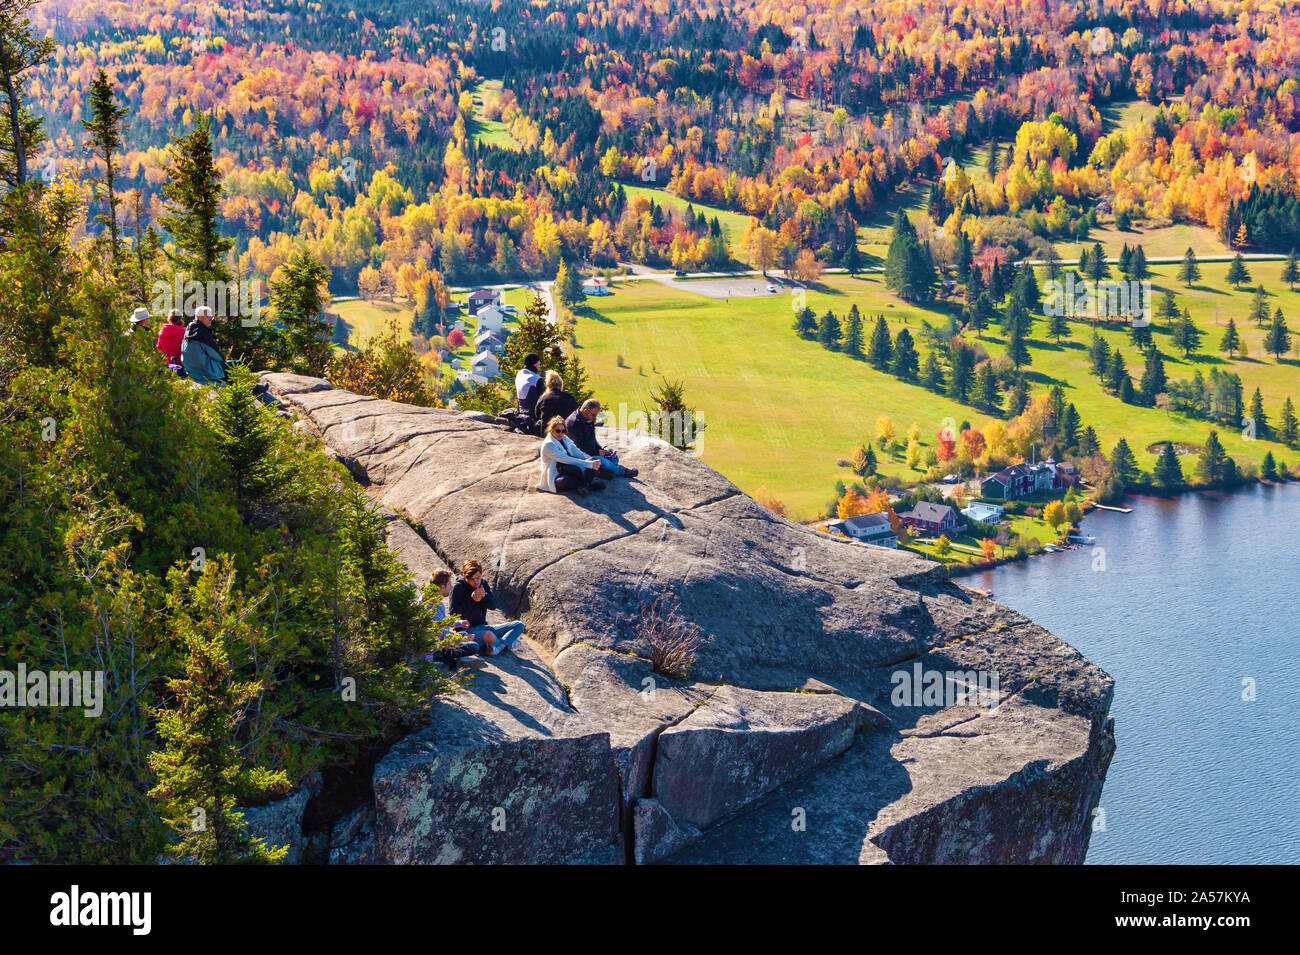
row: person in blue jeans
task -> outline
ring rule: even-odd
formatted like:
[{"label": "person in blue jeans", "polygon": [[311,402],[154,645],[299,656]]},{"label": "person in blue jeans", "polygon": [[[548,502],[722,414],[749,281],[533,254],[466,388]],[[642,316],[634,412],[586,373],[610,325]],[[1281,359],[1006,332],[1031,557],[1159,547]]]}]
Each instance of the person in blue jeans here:
[{"label": "person in blue jeans", "polygon": [[[447,634],[448,638],[456,637],[460,638],[458,642],[425,655],[426,660],[443,664],[451,670],[456,670],[458,661],[466,657],[479,654],[482,648],[477,640],[470,638],[467,632],[468,624],[462,620],[456,620]],[[448,615],[445,599],[451,594],[453,574],[448,570],[440,569],[431,574],[431,584],[437,589],[439,600],[434,612],[435,621],[446,620]]]},{"label": "person in blue jeans", "polygon": [[569,438],[583,453],[599,460],[601,464],[600,473],[616,477],[635,477],[638,473],[636,469],[627,467],[620,464],[616,453],[611,449],[602,447],[597,441],[595,431],[595,421],[601,410],[601,406],[598,400],[593,398],[587,400],[576,410],[569,415],[565,422]]},{"label": "person in blue jeans", "polygon": [[466,633],[480,643],[484,655],[494,656],[514,646],[525,631],[524,623],[516,620],[497,625],[489,625],[486,621],[486,612],[490,609],[498,609],[493,594],[483,578],[482,566],[477,560],[469,559],[463,563],[461,576],[452,589],[450,600],[450,610],[469,624]]}]

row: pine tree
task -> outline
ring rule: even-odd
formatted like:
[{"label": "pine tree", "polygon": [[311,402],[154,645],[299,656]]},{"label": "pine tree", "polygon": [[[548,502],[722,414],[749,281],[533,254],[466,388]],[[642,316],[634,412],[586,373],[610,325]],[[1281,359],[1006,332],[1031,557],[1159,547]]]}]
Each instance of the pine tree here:
[{"label": "pine tree", "polygon": [[1237,253],[1231,262],[1226,275],[1226,281],[1230,283],[1236,291],[1240,286],[1243,282],[1249,282],[1251,278],[1244,259],[1241,253]]},{"label": "pine tree", "polygon": [[1088,257],[1088,267],[1087,276],[1094,282],[1098,282],[1110,275],[1110,269],[1102,245],[1097,241]]},{"label": "pine tree", "polygon": [[1209,483],[1218,483],[1224,481],[1228,476],[1227,462],[1230,460],[1218,436],[1217,431],[1211,430],[1199,456],[1197,466],[1197,476],[1201,481]]},{"label": "pine tree", "polygon": [[1090,457],[1100,450],[1099,440],[1094,428],[1090,425],[1085,427],[1080,437],[1078,444],[1078,452],[1081,457]]},{"label": "pine tree", "polygon": [[1162,296],[1161,301],[1157,309],[1157,313],[1160,318],[1164,320],[1166,326],[1171,325],[1173,321],[1179,317],[1181,312],[1174,294],[1171,290],[1165,290]]},{"label": "pine tree", "polygon": [[95,195],[103,200],[105,207],[103,212],[96,216],[96,221],[108,227],[109,235],[109,260],[116,267],[121,251],[119,236],[118,201],[116,193],[117,169],[117,153],[121,147],[124,128],[123,119],[127,111],[126,107],[117,105],[113,85],[102,68],[97,71],[87,98],[91,119],[81,121],[88,134],[86,145],[104,165],[103,175],[95,180]]},{"label": "pine tree", "polygon": [[1235,357],[1235,353],[1241,346],[1241,341],[1233,319],[1229,318],[1228,322],[1221,340],[1219,347],[1221,351],[1225,351],[1229,353],[1231,357]]},{"label": "pine tree", "polygon": [[1074,404],[1070,403],[1066,407],[1062,417],[1059,431],[1063,447],[1068,451],[1076,447],[1079,441],[1079,428],[1081,423],[1079,414]]},{"label": "pine tree", "polygon": [[1125,362],[1118,347],[1111,353],[1106,375],[1106,387],[1116,395],[1121,391],[1123,383],[1129,380]]},{"label": "pine tree", "polygon": [[1117,263],[1120,273],[1126,278],[1131,278],[1132,262],[1132,251],[1125,242],[1118,257]]},{"label": "pine tree", "polygon": [[1295,291],[1295,282],[1300,281],[1300,264],[1297,263],[1297,254],[1295,249],[1292,249],[1280,277],[1282,281],[1287,283],[1290,291]]},{"label": "pine tree", "polygon": [[892,360],[892,341],[884,315],[878,315],[873,331],[867,359],[873,367],[879,370],[885,370],[889,368]]},{"label": "pine tree", "polygon": [[[987,292],[981,291],[972,310],[969,325],[977,331],[977,336],[982,339],[982,332],[987,326],[990,319],[995,312],[991,298]],[[978,274],[978,270],[973,270],[973,274]]]},{"label": "pine tree", "polygon": [[1263,406],[1260,388],[1258,386],[1251,397],[1249,415],[1254,424],[1255,436],[1259,438],[1269,438],[1271,431]]},{"label": "pine tree", "polygon": [[1140,385],[1141,394],[1145,404],[1154,405],[1157,396],[1166,390],[1167,382],[1162,356],[1158,349],[1153,348],[1147,353],[1145,366]]},{"label": "pine tree", "polygon": [[1093,374],[1100,378],[1104,377],[1110,365],[1111,355],[1110,347],[1107,341],[1094,328],[1089,349],[1089,353]]},{"label": "pine tree", "polygon": [[984,361],[977,367],[975,388],[978,404],[983,408],[991,413],[999,410],[1001,405],[1001,396],[996,375],[993,370],[990,362]]},{"label": "pine tree", "polygon": [[893,374],[905,381],[915,381],[918,375],[919,357],[914,345],[913,339],[907,328],[902,328],[899,332],[893,346],[894,357],[893,362]]},{"label": "pine tree", "polygon": [[39,4],[36,0],[7,0],[0,16],[0,86],[6,93],[0,100],[0,179],[12,190],[24,189],[32,180],[31,162],[46,138],[41,119],[28,107],[27,82],[54,54],[56,47],[54,39],[50,36],[39,38],[33,33],[28,12]]},{"label": "pine tree", "polygon": [[1049,317],[1048,332],[1055,340],[1058,345],[1062,337],[1068,337],[1072,334],[1069,320],[1064,308],[1053,309],[1053,314]]},{"label": "pine tree", "polygon": [[218,229],[222,191],[221,177],[213,156],[210,116],[202,113],[188,135],[173,138],[168,148],[164,168],[168,178],[162,189],[167,211],[160,219],[160,223],[173,239],[175,247],[166,249],[166,255],[187,282],[230,282],[232,275],[223,258],[233,245],[233,240],[220,236]]},{"label": "pine tree", "polygon": [[846,321],[843,350],[848,354],[854,357],[862,357],[863,336],[861,316],[856,302],[851,307]]},{"label": "pine tree", "polygon": [[948,396],[962,403],[966,403],[970,394],[973,377],[974,358],[972,350],[956,341],[950,349],[950,374],[948,384]]},{"label": "pine tree", "polygon": [[[650,396],[656,407],[645,410],[659,436],[669,435],[667,439],[677,449],[688,452],[694,448],[696,439],[707,427],[699,420],[698,412],[687,403],[684,381],[663,377],[657,389],[651,389]],[[681,426],[670,426],[666,423],[680,421]]]},{"label": "pine tree", "polygon": [[1134,247],[1130,268],[1130,276],[1133,280],[1140,281],[1148,279],[1151,273],[1147,263],[1146,255],[1142,246],[1138,245]]},{"label": "pine tree", "polygon": [[1265,322],[1269,321],[1270,315],[1267,299],[1267,294],[1263,286],[1259,285],[1256,290],[1252,299],[1251,316],[1256,322],[1258,328],[1262,328]]},{"label": "pine tree", "polygon": [[841,340],[840,324],[833,311],[828,310],[821,320],[818,331],[818,340],[821,345],[829,350],[837,350]]},{"label": "pine tree", "polygon": [[330,270],[308,252],[300,250],[292,255],[281,267],[281,279],[271,283],[270,302],[280,329],[275,338],[274,349],[280,368],[316,377],[323,376],[332,353],[328,325],[321,322],[320,317],[325,308],[327,296],[322,291],[330,278]]},{"label": "pine tree", "polygon": [[259,401],[253,390],[258,379],[244,366],[232,366],[227,386],[216,391],[208,412],[217,440],[217,448],[232,477],[241,513],[247,518],[277,486],[277,477],[271,452],[276,442],[275,418],[273,412]]},{"label": "pine tree", "polygon": [[840,266],[846,270],[850,275],[855,275],[861,271],[862,265],[861,257],[855,236],[847,244],[844,252],[840,260]]},{"label": "pine tree", "polygon": [[1294,446],[1300,436],[1300,421],[1297,417],[1292,399],[1288,396],[1284,401],[1281,417],[1281,440],[1289,446]]},{"label": "pine tree", "polygon": [[1151,328],[1149,324],[1135,321],[1130,324],[1130,336],[1133,344],[1144,351],[1153,347],[1153,336]]},{"label": "pine tree", "polygon": [[1011,325],[1007,340],[1006,353],[1017,371],[1021,368],[1032,363],[1032,358],[1025,339],[1025,334],[1020,321],[1013,321]]},{"label": "pine tree", "polygon": [[1165,490],[1173,490],[1181,486],[1183,482],[1183,474],[1181,464],[1172,442],[1165,442],[1153,472],[1153,478],[1156,485]]},{"label": "pine tree", "polygon": [[1186,252],[1181,264],[1178,274],[1179,281],[1183,282],[1188,289],[1202,277],[1196,255],[1190,246]]},{"label": "pine tree", "polygon": [[1199,349],[1202,336],[1202,332],[1192,321],[1188,310],[1184,308],[1182,318],[1174,333],[1174,342],[1178,347],[1183,349],[1185,358]]},{"label": "pine tree", "polygon": [[1137,461],[1126,440],[1122,437],[1114,447],[1111,456],[1111,461],[1115,474],[1122,480],[1125,485],[1132,485],[1136,480],[1139,473]]},{"label": "pine tree", "polygon": [[940,392],[944,388],[945,380],[942,366],[935,352],[931,350],[927,355],[923,373],[923,384],[929,391]]},{"label": "pine tree", "polygon": [[1273,354],[1280,360],[1282,355],[1288,352],[1291,346],[1291,336],[1281,308],[1279,307],[1274,314],[1272,323],[1266,335],[1264,344],[1265,350]]},{"label": "pine tree", "polygon": [[797,312],[793,327],[800,336],[806,339],[810,339],[815,336],[818,330],[818,326],[815,314],[811,308],[805,307]]},{"label": "pine tree", "polygon": [[234,571],[216,556],[192,586],[183,570],[172,571],[168,608],[177,643],[184,647],[184,676],[166,681],[176,707],[156,712],[163,748],[148,759],[159,780],[150,794],[161,801],[168,821],[180,837],[170,850],[173,855],[202,864],[271,863],[283,860],[288,847],[270,847],[248,833],[236,808],[239,800],[289,789],[287,774],[244,765],[235,736],[246,705],[266,688],[258,681],[236,681],[227,647],[245,647],[264,638],[251,624],[252,608],[235,586]]},{"label": "pine tree", "polygon": [[1029,386],[1023,377],[1017,377],[1011,391],[1008,410],[1011,415],[1019,415],[1023,413],[1029,402]]}]

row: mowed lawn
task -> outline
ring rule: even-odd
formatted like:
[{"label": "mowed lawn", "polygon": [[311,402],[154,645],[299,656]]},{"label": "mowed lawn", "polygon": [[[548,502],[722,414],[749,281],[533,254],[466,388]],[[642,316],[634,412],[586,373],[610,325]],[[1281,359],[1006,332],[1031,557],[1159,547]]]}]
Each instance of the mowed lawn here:
[{"label": "mowed lawn", "polygon": [[[783,500],[795,518],[815,517],[832,495],[834,481],[853,477],[835,462],[874,437],[877,415],[889,414],[901,439],[915,422],[928,449],[947,419],[982,426],[989,416],[794,335],[790,294],[720,301],[655,282],[627,282],[608,298],[589,301],[576,326],[579,349],[597,393],[615,416],[621,403],[634,411],[649,403],[649,393],[663,375],[685,380],[688,397],[709,429],[702,435],[702,458],[751,493],[763,488]],[[1270,419],[1276,423],[1284,396],[1300,402],[1300,363],[1286,355],[1281,363],[1262,353],[1263,332],[1246,320],[1252,293],[1223,288],[1226,264],[1205,264],[1197,287],[1188,291],[1173,281],[1174,266],[1156,268],[1154,299],[1169,284],[1205,333],[1199,363],[1184,362],[1158,323],[1156,332],[1170,379],[1190,377],[1197,364],[1207,376],[1212,366],[1240,373],[1247,399],[1258,384]],[[1059,346],[1045,338],[1045,322],[1039,318],[1030,337],[1033,363],[1027,371],[1037,393],[1059,381],[1087,424],[1096,429],[1106,450],[1126,436],[1144,470],[1152,467],[1156,458],[1145,447],[1162,439],[1201,444],[1211,425],[1160,410],[1126,405],[1105,392],[1089,371],[1086,346],[1091,331],[1087,321],[1073,322],[1073,336]],[[943,308],[908,305],[884,288],[878,275],[851,277],[828,276],[806,301],[820,317],[829,307],[843,320],[854,302],[864,315],[864,335],[868,337],[876,314],[885,313],[892,334],[909,326],[924,362],[920,318],[938,326],[947,320]],[[1278,281],[1282,263],[1250,263],[1251,275],[1273,293],[1269,303],[1300,326],[1300,293],[1289,292]],[[1298,457],[1276,442],[1243,440],[1238,430],[1218,428],[1229,453],[1243,461],[1259,461],[1267,449],[1281,460]],[[1250,358],[1230,360],[1216,349],[1229,314],[1247,340]],[[1118,327],[1102,333],[1121,348],[1136,386],[1142,372],[1141,354]],[[881,457],[881,471],[916,479],[900,458]],[[994,356],[1004,348],[995,328],[976,342]]]},{"label": "mowed lawn", "polygon": [[716,216],[728,240],[733,246],[733,254],[738,258],[744,257],[744,250],[737,246],[750,218],[742,213],[684,199],[664,189],[637,185],[624,182],[622,185],[629,198],[636,196],[645,196],[650,198],[657,204],[671,209],[679,216],[685,213],[688,206],[692,206],[696,214],[705,214],[710,221]]}]

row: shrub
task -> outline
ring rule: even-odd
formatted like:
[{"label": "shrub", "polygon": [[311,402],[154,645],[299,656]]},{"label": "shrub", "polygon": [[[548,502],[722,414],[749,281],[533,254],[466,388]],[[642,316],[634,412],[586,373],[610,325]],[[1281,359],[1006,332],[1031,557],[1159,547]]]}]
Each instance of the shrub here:
[{"label": "shrub", "polygon": [[648,644],[650,659],[654,672],[676,679],[685,679],[694,664],[698,650],[709,641],[702,633],[698,626],[683,617],[676,602],[671,597],[660,597],[648,606],[643,605],[638,630],[639,636]]}]

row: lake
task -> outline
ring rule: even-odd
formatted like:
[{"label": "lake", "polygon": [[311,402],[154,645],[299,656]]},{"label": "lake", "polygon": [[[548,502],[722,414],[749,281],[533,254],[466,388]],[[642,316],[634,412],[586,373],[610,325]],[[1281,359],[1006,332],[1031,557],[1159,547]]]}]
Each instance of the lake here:
[{"label": "lake", "polygon": [[[1300,553],[1300,486],[1251,487],[1240,492],[1185,495],[1176,499],[1128,498],[1131,514],[1094,510],[1082,524],[1097,544],[999,567],[964,580],[993,590],[996,599],[1027,615],[1070,643],[1113,676],[1116,749],[1101,799],[1105,829],[1093,833],[1087,863],[1300,863],[1300,632],[1295,613]],[[1243,700],[1247,680],[1253,681],[1255,700]]]}]

